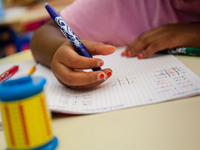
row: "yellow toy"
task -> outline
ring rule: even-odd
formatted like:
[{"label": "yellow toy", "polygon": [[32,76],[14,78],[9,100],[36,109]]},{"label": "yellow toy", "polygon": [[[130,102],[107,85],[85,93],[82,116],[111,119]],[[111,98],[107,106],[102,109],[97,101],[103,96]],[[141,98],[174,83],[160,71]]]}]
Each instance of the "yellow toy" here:
[{"label": "yellow toy", "polygon": [[7,144],[9,150],[17,149],[24,150],[22,149],[43,150],[54,150],[57,146],[58,143],[57,138],[52,135],[51,122],[51,117],[50,113],[47,108],[45,99],[45,95],[43,91],[44,84],[46,83],[46,79],[39,77],[35,77],[27,76],[14,80],[10,80],[0,84],[0,99],[1,103],[0,103],[3,122],[3,127],[5,132]]}]

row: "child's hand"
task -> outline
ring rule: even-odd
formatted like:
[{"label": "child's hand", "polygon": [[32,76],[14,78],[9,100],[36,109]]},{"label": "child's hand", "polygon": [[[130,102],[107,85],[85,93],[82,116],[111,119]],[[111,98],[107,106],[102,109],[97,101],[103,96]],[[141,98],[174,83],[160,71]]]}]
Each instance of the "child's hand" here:
[{"label": "child's hand", "polygon": [[[69,43],[70,42],[66,42],[62,45],[61,45],[55,53],[52,61],[51,68],[56,77],[60,83],[66,85],[71,88],[78,89],[87,89],[92,88],[100,84],[110,77],[112,74],[112,70],[108,68],[107,69],[103,69],[103,71],[97,71],[85,72],[80,70],[83,69],[90,69],[100,67],[104,65],[104,64],[103,60],[96,58],[89,58],[81,56],[77,53]],[[115,51],[115,47],[107,45],[100,43],[86,41],[82,41],[86,48],[92,56],[93,55],[107,55],[111,54]]]},{"label": "child's hand", "polygon": [[200,47],[200,25],[199,23],[197,24],[171,24],[162,26],[149,31],[141,35],[129,45],[126,49],[121,55],[123,56],[130,57],[138,55],[138,58],[146,58],[155,53],[162,50],[166,49],[170,49],[178,47]]}]

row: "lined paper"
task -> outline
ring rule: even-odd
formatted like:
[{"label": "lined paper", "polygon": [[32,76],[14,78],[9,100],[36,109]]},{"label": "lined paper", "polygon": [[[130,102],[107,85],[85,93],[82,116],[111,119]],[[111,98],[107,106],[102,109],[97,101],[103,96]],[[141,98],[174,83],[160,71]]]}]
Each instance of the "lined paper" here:
[{"label": "lined paper", "polygon": [[[198,95],[200,95],[200,78],[181,63],[177,58],[172,55],[156,55],[150,58],[139,60],[136,58],[129,58],[121,57],[120,54],[122,49],[118,49],[114,54],[107,56],[97,56],[104,60],[105,67],[110,67],[113,71],[113,75],[109,79],[99,86],[93,89],[85,91],[79,91],[67,88],[58,82],[50,70],[50,69],[38,64],[35,72],[33,76],[41,76],[47,78],[47,83],[45,86],[46,97],[49,109],[56,112],[78,114],[87,114],[104,112],[131,107],[155,103]],[[36,62],[32,61],[27,61],[29,62],[19,64],[21,69],[19,71],[15,76],[15,78],[26,74],[29,69]],[[2,72],[2,67],[0,67],[0,71]]]}]

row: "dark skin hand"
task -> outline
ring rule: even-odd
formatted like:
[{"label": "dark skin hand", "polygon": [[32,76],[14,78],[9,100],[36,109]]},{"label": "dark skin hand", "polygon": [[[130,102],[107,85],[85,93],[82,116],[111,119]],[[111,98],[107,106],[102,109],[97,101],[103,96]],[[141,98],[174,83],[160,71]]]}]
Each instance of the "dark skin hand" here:
[{"label": "dark skin hand", "polygon": [[170,49],[178,47],[200,47],[200,23],[196,23],[194,24],[170,24],[164,25],[144,33],[141,35],[130,44],[121,55],[124,56],[128,57],[132,57],[137,56],[139,59],[143,59],[149,57],[153,54],[159,51],[166,49]]},{"label": "dark skin hand", "polygon": [[[76,52],[75,51],[73,47],[66,42],[58,48],[53,57],[51,65],[51,68],[54,74],[60,83],[74,89],[89,89],[95,87],[100,84],[102,83],[112,75],[112,70],[109,68],[104,69],[101,71],[96,71],[86,72],[81,70],[86,69],[90,69],[100,67],[104,65],[104,64],[103,60],[96,58],[89,58],[82,56],[81,56]],[[85,46],[92,56],[93,55],[107,55],[112,54],[115,50],[114,46],[106,45],[100,43],[88,41],[82,41]]]},{"label": "dark skin hand", "polygon": [[[34,34],[31,41],[31,47],[32,53],[35,59],[39,62],[47,66],[51,67],[52,71],[60,83],[74,89],[89,89],[95,87],[103,82],[112,76],[112,70],[109,68],[104,68],[104,60],[97,58],[89,58],[81,56],[75,51],[68,39],[65,38],[61,32],[57,27],[53,21],[49,22],[37,30]],[[81,40],[84,45],[91,55],[110,55],[115,51],[115,47],[110,45],[106,45],[102,43],[89,41]],[[86,72],[82,69],[89,69],[96,68],[98,67],[102,67],[102,71],[94,71]]]}]

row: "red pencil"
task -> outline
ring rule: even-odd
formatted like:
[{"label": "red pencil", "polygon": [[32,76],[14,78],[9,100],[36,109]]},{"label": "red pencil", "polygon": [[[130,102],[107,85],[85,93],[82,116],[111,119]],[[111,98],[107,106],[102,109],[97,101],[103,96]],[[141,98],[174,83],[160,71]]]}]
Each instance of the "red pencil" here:
[{"label": "red pencil", "polygon": [[1,74],[0,75],[0,83],[4,82],[5,81],[14,75],[18,70],[19,66],[16,66],[16,65],[12,67]]}]

